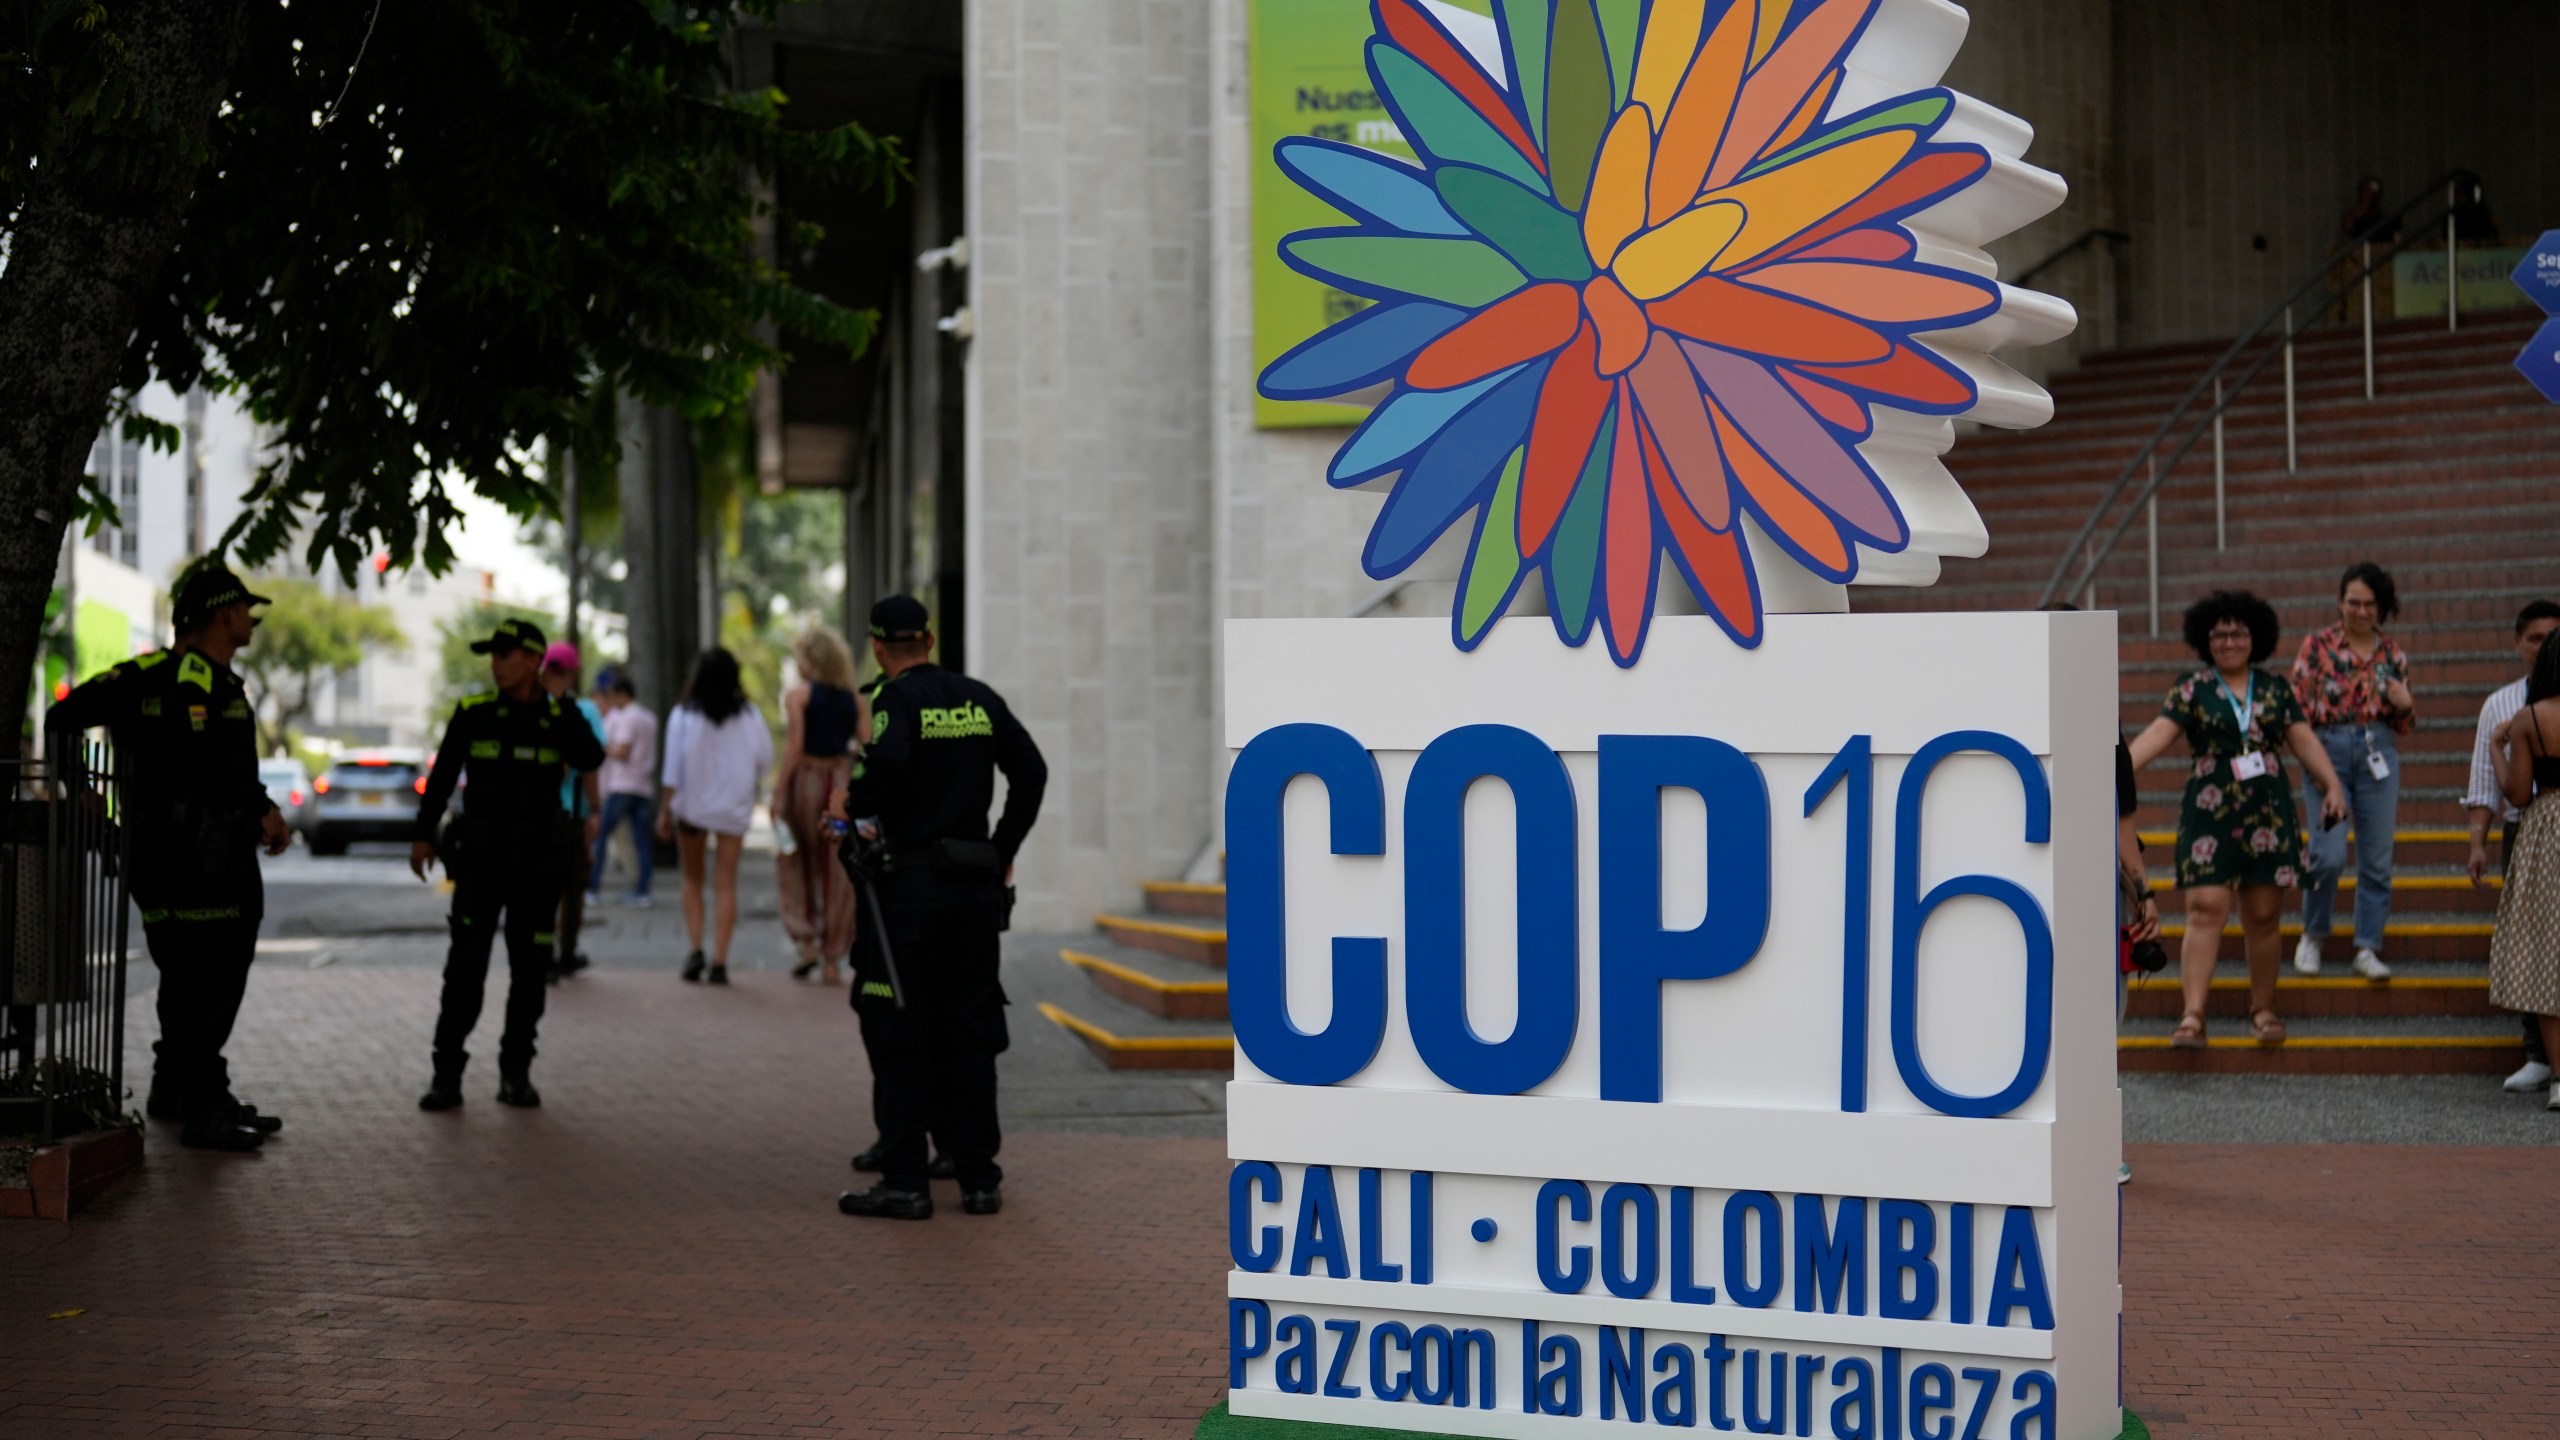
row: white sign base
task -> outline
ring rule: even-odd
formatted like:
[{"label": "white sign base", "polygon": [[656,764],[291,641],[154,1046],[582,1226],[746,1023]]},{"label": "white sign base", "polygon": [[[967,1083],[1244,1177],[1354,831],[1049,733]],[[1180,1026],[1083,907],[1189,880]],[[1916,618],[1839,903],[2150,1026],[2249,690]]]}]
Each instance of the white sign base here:
[{"label": "white sign base", "polygon": [[2113,853],[2114,622],[2097,614],[1771,615],[1763,645],[1739,650],[1705,617],[1658,616],[1640,665],[1622,670],[1597,646],[1565,650],[1536,624],[1501,626],[1471,655],[1452,648],[1444,621],[1241,621],[1226,630],[1230,997],[1240,1048],[1230,1095],[1230,1403],[1233,1413],[1467,1435],[1537,1437],[1649,1427],[1884,1440],[2115,1440],[2119,1413]]}]

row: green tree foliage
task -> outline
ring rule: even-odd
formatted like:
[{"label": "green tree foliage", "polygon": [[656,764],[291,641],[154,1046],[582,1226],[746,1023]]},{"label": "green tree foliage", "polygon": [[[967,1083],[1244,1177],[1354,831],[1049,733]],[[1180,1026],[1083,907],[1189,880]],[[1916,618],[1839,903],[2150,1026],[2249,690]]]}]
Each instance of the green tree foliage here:
[{"label": "green tree foliage", "polygon": [[0,374],[45,376],[12,396],[13,423],[0,437],[0,507],[36,521],[0,544],[0,672],[31,662],[43,596],[43,565],[79,502],[82,460],[111,399],[153,380],[233,389],[275,441],[231,542],[253,563],[300,539],[309,563],[348,570],[373,551],[442,570],[456,484],[467,484],[526,518],[554,503],[534,450],[546,438],[609,455],[596,397],[614,390],[709,421],[741,408],[756,374],[787,359],[774,335],[859,351],[877,319],[800,290],[760,255],[760,241],[793,224],[768,202],[781,174],[887,189],[902,169],[894,145],[855,128],[788,130],[779,93],[739,89],[729,57],[741,22],[770,16],[779,0],[433,0],[420,4],[197,0],[25,0],[0,17],[0,245]]},{"label": "green tree foliage", "polygon": [[542,629],[547,636],[557,636],[562,626],[559,617],[543,611],[504,602],[482,600],[439,623],[439,674],[428,725],[430,734],[440,734],[444,722],[455,703],[463,697],[492,689],[489,657],[471,652],[470,644],[488,639],[500,623],[509,619],[526,619]]},{"label": "green tree foliage", "polygon": [[290,733],[306,727],[322,684],[361,663],[368,651],[405,652],[407,640],[389,609],[328,592],[309,579],[270,577],[254,582],[274,602],[265,608],[254,640],[235,660],[258,711],[261,753],[271,753],[290,743]]}]

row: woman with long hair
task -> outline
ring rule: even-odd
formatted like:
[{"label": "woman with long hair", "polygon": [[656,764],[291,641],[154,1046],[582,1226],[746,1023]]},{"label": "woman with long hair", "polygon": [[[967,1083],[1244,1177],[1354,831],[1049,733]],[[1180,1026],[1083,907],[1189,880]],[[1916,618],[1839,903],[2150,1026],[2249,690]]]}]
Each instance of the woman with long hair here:
[{"label": "woman with long hair", "polygon": [[[2522,810],[2523,818],[2508,829],[2507,870],[2491,946],[2490,1001],[2495,1006],[2536,1016],[2546,1048],[2560,1045],[2560,799],[2543,804],[2539,796],[2560,792],[2560,644],[2544,644],[2528,680],[2525,705],[2493,737],[2506,748],[2499,784],[2506,801]],[[2548,1093],[2547,1108],[2560,1112],[2560,1081]]]},{"label": "woman with long hair", "polygon": [[2331,824],[2346,813],[2341,783],[2286,679],[2257,665],[2273,653],[2279,638],[2279,620],[2270,604],[2246,591],[2216,590],[2188,609],[2184,637],[2205,665],[2170,689],[2159,717],[2128,744],[2134,767],[2145,767],[2183,736],[2195,758],[2180,812],[2173,860],[2186,903],[2180,967],[2185,1010],[2170,1040],[2175,1049],[2205,1049],[2207,1005],[2224,929],[2238,901],[2249,980],[2252,1035],[2260,1045],[2282,1045],[2287,1031],[2274,1006],[2284,891],[2300,884],[2304,837],[2281,755],[2290,750],[2322,790],[2321,818]]},{"label": "woman with long hair", "polygon": [[681,864],[683,912],[691,948],[681,974],[688,983],[705,979],[704,892],[707,850],[716,876],[714,940],[706,979],[717,986],[729,983],[727,964],[737,916],[737,873],[755,802],[774,757],[763,717],[745,694],[737,661],[728,650],[715,646],[703,652],[666,729],[658,832],[677,842]]},{"label": "woman with long hair", "polygon": [[860,717],[851,652],[839,634],[823,626],[812,626],[796,638],[791,651],[801,681],[785,692],[786,737],[775,778],[770,811],[793,839],[793,851],[776,855],[781,919],[799,957],[792,976],[804,980],[823,966],[823,984],[840,984],[840,962],[851,950],[856,893],[823,826],[832,803],[846,788]]}]

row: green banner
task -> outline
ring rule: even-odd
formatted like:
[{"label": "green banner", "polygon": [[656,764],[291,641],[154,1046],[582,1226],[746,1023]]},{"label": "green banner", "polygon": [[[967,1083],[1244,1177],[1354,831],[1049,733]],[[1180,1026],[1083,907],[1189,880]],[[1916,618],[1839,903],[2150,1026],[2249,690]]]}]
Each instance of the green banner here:
[{"label": "green banner", "polygon": [[[1272,159],[1275,144],[1294,135],[1342,141],[1410,162],[1417,158],[1374,91],[1363,54],[1373,23],[1368,0],[1252,0],[1250,34],[1254,352],[1256,373],[1287,350],[1369,303],[1366,299],[1292,271],[1279,257],[1280,241],[1293,231],[1352,223],[1348,218],[1292,182]],[[1260,428],[1352,426],[1367,416],[1367,405],[1273,400],[1255,396],[1255,424]],[[1443,8],[1490,16],[1492,0],[1452,0]]]}]

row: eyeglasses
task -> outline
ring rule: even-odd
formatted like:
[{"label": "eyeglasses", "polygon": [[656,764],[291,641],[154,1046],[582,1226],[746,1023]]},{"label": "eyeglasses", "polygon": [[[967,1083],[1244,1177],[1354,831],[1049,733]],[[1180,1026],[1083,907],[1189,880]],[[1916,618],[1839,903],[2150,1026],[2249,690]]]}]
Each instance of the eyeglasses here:
[{"label": "eyeglasses", "polygon": [[2253,634],[2245,628],[2236,630],[2216,629],[2209,634],[2209,642],[2216,645],[2229,643],[2248,644],[2253,642]]}]

